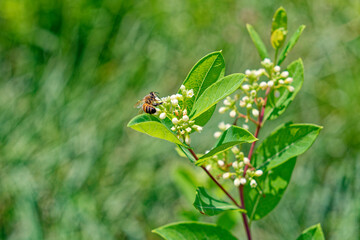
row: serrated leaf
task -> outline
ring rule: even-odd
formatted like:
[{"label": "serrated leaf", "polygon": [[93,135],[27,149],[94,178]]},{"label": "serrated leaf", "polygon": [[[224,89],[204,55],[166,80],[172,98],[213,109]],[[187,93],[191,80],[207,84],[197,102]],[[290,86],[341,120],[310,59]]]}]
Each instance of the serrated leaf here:
[{"label": "serrated leaf", "polygon": [[268,102],[266,106],[265,111],[264,120],[268,119],[273,120],[280,116],[286,109],[293,100],[301,88],[304,80],[304,72],[302,60],[298,59],[290,64],[287,69],[289,73],[289,77],[293,77],[293,81],[290,85],[294,87],[294,92],[291,92],[284,87],[277,90],[280,92],[280,97],[275,97],[273,90],[268,96]]},{"label": "serrated leaf", "polygon": [[239,209],[236,205],[225,202],[214,198],[209,195],[203,187],[199,187],[196,191],[196,196],[195,200],[193,204],[196,209],[201,213],[206,215],[213,216],[224,212],[225,211],[233,210],[243,212],[247,212],[243,209]]},{"label": "serrated leaf", "polygon": [[301,235],[296,239],[298,240],[325,240],[325,238],[320,224],[316,224],[316,225],[310,227],[303,231]]},{"label": "serrated leaf", "polygon": [[208,159],[215,155],[227,150],[236,145],[243,143],[251,143],[257,140],[250,132],[240,127],[236,126],[232,126],[225,131],[224,131],[213,148],[206,154],[199,158],[199,159],[196,163],[197,166],[201,165]]},{"label": "serrated leaf", "polygon": [[257,149],[254,155],[254,163],[257,167],[262,169],[269,170],[275,167],[280,165],[288,160],[301,154],[308,150],[314,142],[322,128],[323,127],[312,124],[285,124],[265,139]]},{"label": "serrated leaf", "polygon": [[160,120],[154,116],[147,114],[143,114],[135,117],[129,122],[127,126],[135,130],[146,134],[151,136],[172,142],[176,144],[181,145],[187,147],[163,124],[162,124]]},{"label": "serrated leaf", "polygon": [[265,45],[258,34],[253,27],[249,24],[246,25],[246,26],[250,36],[260,56],[261,60],[268,58],[268,53]]},{"label": "serrated leaf", "polygon": [[297,30],[292,36],[287,44],[281,53],[279,57],[279,59],[277,65],[279,65],[284,61],[288,54],[290,52],[297,42],[302,33],[305,28],[305,25],[301,25]]},{"label": "serrated leaf", "polygon": [[293,158],[274,168],[269,172],[265,172],[262,176],[257,179],[257,181],[262,190],[262,195],[257,190],[252,188],[248,185],[245,186],[244,191],[244,196],[246,209],[250,220],[258,220],[264,217],[268,214],[277,206],[281,199],[289,183],[296,162],[296,158]]},{"label": "serrated leaf", "polygon": [[190,114],[190,119],[194,119],[202,114],[212,107],[218,102],[222,99],[233,93],[235,91],[240,87],[244,79],[245,74],[235,74],[229,75],[219,80],[206,89],[204,92],[195,103],[192,110]]},{"label": "serrated leaf", "polygon": [[237,240],[231,233],[216,225],[212,224],[203,223],[197,222],[181,222],[179,223],[175,223],[163,226],[152,231],[157,234],[163,238],[167,240],[205,240],[203,239],[212,240]]},{"label": "serrated leaf", "polygon": [[279,7],[281,8],[278,8],[273,17],[272,22],[272,26],[271,33],[272,33],[278,29],[283,28],[286,32],[287,28],[287,14],[284,8],[283,7]]},{"label": "serrated leaf", "polygon": [[209,54],[204,57],[197,62],[191,70],[188,75],[183,84],[187,89],[193,89],[194,93],[193,97],[186,100],[185,104],[188,112],[191,112],[193,106],[196,101],[208,87],[214,83],[219,79],[224,76],[225,68],[225,64],[224,59],[221,52],[217,51]]}]

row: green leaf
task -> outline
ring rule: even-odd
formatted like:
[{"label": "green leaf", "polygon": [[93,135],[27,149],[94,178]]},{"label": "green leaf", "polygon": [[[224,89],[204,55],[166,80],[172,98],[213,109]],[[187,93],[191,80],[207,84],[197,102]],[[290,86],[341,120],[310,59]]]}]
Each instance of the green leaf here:
[{"label": "green leaf", "polygon": [[245,75],[243,74],[233,74],[225,77],[216,82],[206,89],[204,92],[195,103],[192,110],[190,114],[190,118],[193,119],[197,118],[199,116],[215,105],[217,102],[231,94],[238,89],[241,85],[244,79]]},{"label": "green leaf", "polygon": [[225,68],[225,63],[221,51],[217,51],[209,54],[204,57],[197,62],[192,69],[183,83],[186,89],[193,89],[194,93],[194,96],[185,102],[188,112],[191,112],[193,106],[196,101],[208,87],[224,76]]},{"label": "green leaf", "polygon": [[187,147],[163,124],[162,124],[160,120],[154,116],[147,114],[143,114],[135,117],[129,122],[127,126],[137,131],[150,135],[150,136],[166,140],[173,143]]},{"label": "green leaf", "polygon": [[316,224],[316,225],[310,227],[303,231],[301,235],[296,239],[298,240],[325,240],[325,238],[321,228],[321,226],[320,224]]},{"label": "green leaf", "polygon": [[295,157],[307,151],[314,142],[322,128],[323,127],[311,124],[285,124],[265,139],[262,143],[257,149],[254,155],[254,164],[259,168],[269,170],[275,167],[280,165],[285,162],[291,158]]},{"label": "green leaf", "polygon": [[215,146],[206,154],[199,158],[199,159],[196,163],[197,166],[201,165],[208,159],[215,155],[227,150],[236,145],[243,143],[251,143],[257,140],[250,132],[240,127],[236,126],[232,126],[226,130],[219,138]]},{"label": "green leaf", "polygon": [[237,240],[231,233],[216,225],[212,224],[203,223],[197,222],[181,222],[179,223],[175,223],[163,226],[152,231],[153,232],[159,235],[163,238],[167,240],[206,240]]},{"label": "green leaf", "polygon": [[285,41],[287,32],[282,28],[278,28],[280,29],[276,29],[271,35],[271,43],[274,49],[278,49],[281,48]]},{"label": "green leaf", "polygon": [[[191,161],[189,162],[195,163],[196,161],[196,160],[189,150],[188,149],[187,147],[184,147],[180,145],[179,144],[177,149],[176,147],[176,150],[179,155],[179,156],[188,158]],[[196,154],[198,158],[199,158],[205,154]]]},{"label": "green leaf", "polygon": [[272,26],[271,33],[272,33],[278,29],[283,28],[286,32],[287,28],[287,14],[284,8],[283,7],[279,7],[281,8],[278,8],[273,17],[272,22]]},{"label": "green leaf", "polygon": [[297,42],[302,33],[305,28],[305,25],[301,25],[297,30],[292,36],[287,44],[281,53],[279,57],[279,59],[277,65],[279,65],[284,61],[288,54],[290,52]]},{"label": "green leaf", "polygon": [[280,116],[286,109],[293,100],[301,88],[304,80],[304,75],[303,71],[304,71],[302,60],[298,59],[290,64],[287,69],[289,73],[289,76],[293,78],[292,86],[293,86],[295,91],[291,92],[284,87],[277,90],[280,92],[280,97],[278,98],[274,96],[274,91],[270,92],[268,96],[268,102],[266,106],[265,111],[264,120],[268,119],[273,120]]},{"label": "green leaf", "polygon": [[281,48],[285,41],[287,33],[287,16],[286,12],[284,8],[280,7],[275,13],[273,17],[272,23],[271,36],[271,43],[274,49],[278,49]]},{"label": "green leaf", "polygon": [[296,162],[296,158],[291,158],[291,159],[280,165],[272,169],[268,172],[264,172],[262,176],[257,179],[258,184],[262,190],[262,194],[260,194],[258,190],[252,188],[247,184],[244,190],[244,197],[246,209],[250,220],[258,220],[262,218],[272,211],[276,207],[280,201],[289,183]]},{"label": "green leaf", "polygon": [[258,34],[253,27],[249,24],[246,25],[246,26],[250,36],[255,46],[256,47],[261,59],[262,60],[266,58],[268,58],[268,53],[265,45]]},{"label": "green leaf", "polygon": [[216,105],[215,105],[203,113],[199,116],[194,119],[194,120],[196,124],[196,125],[203,126],[209,121],[213,114],[216,108]]},{"label": "green leaf", "polygon": [[196,196],[195,200],[193,204],[196,209],[200,211],[200,213],[212,216],[222,213],[225,211],[234,210],[242,212],[246,212],[245,210],[241,209],[239,209],[236,205],[232,204],[219,200],[216,199],[208,195],[206,191],[203,187],[199,187],[196,191]]}]

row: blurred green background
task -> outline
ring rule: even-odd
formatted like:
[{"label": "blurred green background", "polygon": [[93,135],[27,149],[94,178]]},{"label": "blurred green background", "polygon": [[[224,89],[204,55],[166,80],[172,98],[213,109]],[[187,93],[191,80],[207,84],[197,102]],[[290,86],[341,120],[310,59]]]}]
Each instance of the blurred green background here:
[{"label": "blurred green background", "polygon": [[[356,0],[255,1],[215,0],[90,1],[0,0],[0,239],[159,239],[150,230],[166,223],[183,220],[197,220],[220,223],[238,236],[244,236],[239,215],[230,214],[214,218],[203,217],[191,207],[196,184],[212,186],[202,171],[177,155],[172,144],[155,139],[126,128],[126,124],[138,112],[132,106],[149,91],[158,91],[162,97],[175,93],[191,68],[200,58],[210,52],[222,49],[227,66],[226,74],[241,72],[248,68],[258,68],[260,60],[245,28],[246,23],[252,23],[270,48],[269,39],[272,15],[279,6],[284,6],[288,13],[290,35],[301,24],[308,26],[285,64],[302,56],[305,67],[305,81],[303,89],[286,113],[279,119],[268,124],[260,136],[264,137],[275,126],[285,121],[316,123],[325,127],[310,151],[299,158],[292,180],[284,198],[274,212],[252,225],[254,239],[293,239],[308,226],[320,222],[328,239],[360,239],[360,103],[360,2]],[[196,150],[201,153],[216,141],[212,136],[220,117],[216,116],[194,142],[202,140]],[[213,192],[226,199],[215,187]]]}]

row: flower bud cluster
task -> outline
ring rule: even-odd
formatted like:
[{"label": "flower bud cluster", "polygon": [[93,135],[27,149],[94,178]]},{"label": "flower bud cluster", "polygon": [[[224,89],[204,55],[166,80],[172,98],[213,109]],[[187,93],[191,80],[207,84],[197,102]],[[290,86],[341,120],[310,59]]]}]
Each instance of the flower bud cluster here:
[{"label": "flower bud cluster", "polygon": [[185,141],[186,144],[190,144],[190,133],[194,131],[201,132],[203,128],[195,124],[196,121],[190,120],[185,104],[186,100],[192,98],[194,95],[193,89],[187,90],[183,84],[180,89],[181,94],[179,93],[169,96],[161,98],[162,104],[158,106],[157,113],[160,119],[164,119],[168,117],[171,121],[173,125],[170,129],[177,134],[178,139]]},{"label": "flower bud cluster", "polygon": [[[257,170],[251,165],[250,160],[246,157],[245,157],[243,152],[240,151],[238,147],[234,146],[231,150],[234,155],[236,160],[232,163],[232,165],[233,171],[228,170],[223,173],[222,176],[223,179],[232,179],[235,186],[237,187],[249,183],[252,188],[256,188],[258,184],[255,178],[259,177],[263,174],[262,170]],[[244,174],[245,169],[246,165],[248,168],[245,175]]]}]

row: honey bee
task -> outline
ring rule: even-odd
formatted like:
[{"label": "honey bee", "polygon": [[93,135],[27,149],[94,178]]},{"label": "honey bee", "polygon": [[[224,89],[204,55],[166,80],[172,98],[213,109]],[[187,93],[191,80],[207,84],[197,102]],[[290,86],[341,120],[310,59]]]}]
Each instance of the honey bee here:
[{"label": "honey bee", "polygon": [[162,102],[158,102],[157,98],[159,98],[157,93],[155,92],[150,92],[149,94],[145,96],[142,100],[140,100],[136,103],[135,107],[140,108],[140,112],[144,111],[145,112],[149,114],[153,114],[156,113],[156,109],[155,107],[162,104]]}]

